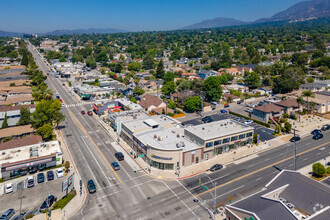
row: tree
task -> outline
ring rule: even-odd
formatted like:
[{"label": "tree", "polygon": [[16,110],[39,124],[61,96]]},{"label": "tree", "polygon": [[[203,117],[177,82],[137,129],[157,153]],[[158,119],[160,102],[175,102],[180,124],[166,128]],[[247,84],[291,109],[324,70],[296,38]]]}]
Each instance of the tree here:
[{"label": "tree", "polygon": [[86,66],[88,67],[92,67],[90,68],[95,69],[97,65],[93,56],[92,55],[88,57],[86,61]]},{"label": "tree", "polygon": [[24,107],[23,106],[20,110],[20,118],[17,124],[18,125],[26,125],[31,123],[31,115],[30,110]]},{"label": "tree", "polygon": [[52,139],[53,131],[53,127],[49,124],[44,124],[43,126],[38,128],[36,132],[38,134],[42,137],[43,141],[48,141]]},{"label": "tree", "polygon": [[128,70],[131,71],[136,71],[136,72],[140,71],[141,67],[141,63],[137,62],[132,62],[128,64]]},{"label": "tree", "polygon": [[[303,97],[302,96],[298,96],[296,100],[298,104],[298,109],[300,109],[300,105],[304,103]],[[301,114],[299,114],[299,121],[300,123],[300,118]]]},{"label": "tree", "polygon": [[26,51],[23,55],[21,62],[21,65],[23,65],[27,67],[29,63],[28,61],[28,59],[29,61],[28,56]]},{"label": "tree", "polygon": [[67,62],[67,59],[64,57],[60,57],[59,60],[59,62]]},{"label": "tree", "polygon": [[221,74],[219,77],[220,84],[227,85],[229,80],[228,79],[228,78],[226,74]]},{"label": "tree", "polygon": [[296,54],[293,54],[291,59],[292,63],[299,65],[299,66],[306,65],[308,60],[308,54],[298,53],[294,53]]},{"label": "tree", "polygon": [[3,129],[8,127],[8,121],[7,123],[8,119],[7,115],[6,113],[4,119],[2,123],[2,127],[1,128]]},{"label": "tree", "polygon": [[143,59],[143,61],[142,68],[147,70],[152,69],[153,69],[155,64],[154,63],[154,59],[151,54],[147,54]]},{"label": "tree", "polygon": [[163,75],[164,83],[165,85],[166,83],[174,80],[174,73],[169,71],[170,72],[166,72],[164,76]]},{"label": "tree", "polygon": [[207,78],[204,83],[204,87],[203,89],[205,92],[205,97],[207,101],[216,101],[221,98],[222,92],[221,83],[219,78],[215,76],[211,76]]},{"label": "tree", "polygon": [[305,80],[309,83],[312,83],[316,80],[312,77],[309,77]]},{"label": "tree", "polygon": [[169,95],[174,92],[175,92],[176,86],[174,82],[175,81],[169,81],[171,82],[167,82],[164,86],[163,84],[162,90],[161,88],[163,94],[168,96]]},{"label": "tree", "polygon": [[190,113],[198,111],[202,110],[201,109],[202,104],[201,97],[199,96],[194,96],[192,97],[188,97],[185,102],[184,105],[184,109],[185,111]]},{"label": "tree", "polygon": [[254,89],[260,86],[260,79],[259,75],[255,72],[253,72],[249,74],[245,79],[246,80],[244,80],[248,87]]},{"label": "tree", "polygon": [[309,97],[314,97],[314,95],[312,91],[308,90],[304,91],[303,91],[302,95],[303,97],[307,97],[307,108],[308,112],[310,110],[309,107],[309,103],[310,105],[309,101]]},{"label": "tree", "polygon": [[316,176],[318,177],[322,177],[325,173],[325,169],[324,165],[319,162],[318,163],[314,163],[312,167],[312,170],[315,175]]},{"label": "tree", "polygon": [[144,94],[145,92],[142,88],[141,86],[136,86],[133,90],[133,94],[134,94],[138,96]]},{"label": "tree", "polygon": [[157,66],[156,73],[155,77],[158,78],[162,79],[163,78],[165,74],[164,65],[162,60],[161,59]]},{"label": "tree", "polygon": [[57,126],[59,123],[65,119],[65,117],[61,112],[61,103],[58,99],[55,99],[51,100],[42,100],[36,105],[36,109],[32,114],[31,121],[34,128],[38,128],[43,126],[44,124],[48,124]]}]

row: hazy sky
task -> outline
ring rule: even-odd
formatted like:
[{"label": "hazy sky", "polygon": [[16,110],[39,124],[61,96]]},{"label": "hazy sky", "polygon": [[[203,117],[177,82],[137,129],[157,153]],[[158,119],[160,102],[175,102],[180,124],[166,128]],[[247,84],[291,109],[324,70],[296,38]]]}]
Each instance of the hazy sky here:
[{"label": "hazy sky", "polygon": [[0,26],[0,30],[8,31],[34,33],[52,31],[58,29],[99,28],[112,28],[132,31],[155,30],[166,30],[179,28],[199,22],[203,20],[219,17],[233,18],[245,21],[252,21],[260,18],[269,17],[303,0],[199,0],[93,0],[1,0]]}]

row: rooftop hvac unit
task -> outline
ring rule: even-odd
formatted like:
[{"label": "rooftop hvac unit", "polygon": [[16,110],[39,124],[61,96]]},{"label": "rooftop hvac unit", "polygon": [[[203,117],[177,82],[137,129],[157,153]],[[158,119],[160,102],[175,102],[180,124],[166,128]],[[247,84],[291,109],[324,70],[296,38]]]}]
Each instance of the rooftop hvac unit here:
[{"label": "rooftop hvac unit", "polygon": [[180,134],[178,132],[177,137],[178,138],[180,138]]},{"label": "rooftop hvac unit", "polygon": [[38,146],[34,146],[30,147],[30,152],[37,151],[38,150]]},{"label": "rooftop hvac unit", "polygon": [[162,141],[164,139],[160,136],[158,136],[157,140],[160,141]]},{"label": "rooftop hvac unit", "polygon": [[154,138],[157,139],[158,137],[158,135],[156,134],[154,134]]},{"label": "rooftop hvac unit", "polygon": [[38,151],[34,151],[30,152],[30,158],[34,157],[38,157]]},{"label": "rooftop hvac unit", "polygon": [[182,144],[180,143],[176,143],[176,147],[179,148],[183,147],[182,146]]},{"label": "rooftop hvac unit", "polygon": [[179,142],[181,143],[182,147],[185,147],[185,143],[183,141]]}]

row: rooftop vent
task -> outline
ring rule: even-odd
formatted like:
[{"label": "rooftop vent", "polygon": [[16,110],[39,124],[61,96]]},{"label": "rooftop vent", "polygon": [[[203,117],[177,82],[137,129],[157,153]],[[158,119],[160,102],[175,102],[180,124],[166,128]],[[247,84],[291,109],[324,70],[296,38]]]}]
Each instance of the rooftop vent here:
[{"label": "rooftop vent", "polygon": [[180,138],[180,134],[178,132],[177,137],[178,138]]},{"label": "rooftop vent", "polygon": [[162,141],[164,139],[160,136],[158,136],[157,140],[160,141]]}]

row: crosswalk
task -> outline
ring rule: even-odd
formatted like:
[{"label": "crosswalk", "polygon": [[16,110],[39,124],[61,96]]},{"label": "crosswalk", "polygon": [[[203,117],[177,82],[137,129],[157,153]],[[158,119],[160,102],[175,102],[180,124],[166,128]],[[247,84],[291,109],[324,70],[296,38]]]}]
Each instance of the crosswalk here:
[{"label": "crosswalk", "polygon": [[77,104],[73,104],[63,105],[63,108],[73,107],[80,106],[84,105],[84,103],[75,103]]}]

